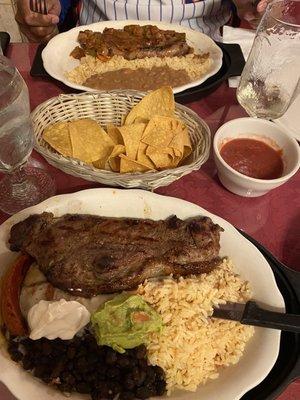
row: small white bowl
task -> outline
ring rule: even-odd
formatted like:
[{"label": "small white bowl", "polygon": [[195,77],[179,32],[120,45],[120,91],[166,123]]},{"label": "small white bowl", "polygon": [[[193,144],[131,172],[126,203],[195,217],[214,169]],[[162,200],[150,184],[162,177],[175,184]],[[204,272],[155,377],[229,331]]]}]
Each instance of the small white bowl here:
[{"label": "small white bowl", "polygon": [[[256,197],[261,196],[273,189],[285,183],[298,171],[300,164],[300,153],[299,146],[296,140],[287,135],[281,128],[272,122],[266,120],[246,117],[233,120],[226,123],[219,128],[215,134],[213,143],[214,157],[218,172],[219,179],[226,188],[230,191],[241,196],[248,197]],[[220,150],[223,144],[230,139],[243,138],[255,139],[276,144],[282,151],[282,157],[284,166],[283,175],[277,179],[265,180],[249,177],[238,172],[228,165],[220,155]]]}]

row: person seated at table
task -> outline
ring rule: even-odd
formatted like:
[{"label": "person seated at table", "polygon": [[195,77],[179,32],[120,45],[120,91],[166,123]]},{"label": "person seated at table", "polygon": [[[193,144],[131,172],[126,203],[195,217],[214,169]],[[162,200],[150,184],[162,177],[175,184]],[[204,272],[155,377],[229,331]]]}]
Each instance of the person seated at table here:
[{"label": "person seated at table", "polygon": [[45,0],[47,5],[48,14],[44,15],[32,12],[30,9],[30,0],[17,0],[17,7],[16,20],[20,27],[21,32],[31,41],[38,42],[46,42],[58,32],[57,25],[63,22],[71,11],[71,18],[74,18],[74,10],[80,6],[79,17],[79,25],[86,25],[96,22],[110,20],[144,20],[163,21],[168,23],[179,24],[204,33],[215,39],[220,39],[220,28],[230,20],[233,11],[237,10],[238,16],[246,20],[251,23],[257,21],[265,9],[267,4],[268,0],[261,0],[258,2],[254,0],[213,0],[164,0],[160,1],[156,0],[82,0],[80,5],[78,0]]}]

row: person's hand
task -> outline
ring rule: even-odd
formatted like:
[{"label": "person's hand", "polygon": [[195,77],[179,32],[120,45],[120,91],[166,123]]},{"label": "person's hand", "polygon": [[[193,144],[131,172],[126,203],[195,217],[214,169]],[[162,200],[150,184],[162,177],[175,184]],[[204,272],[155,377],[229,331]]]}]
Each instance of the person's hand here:
[{"label": "person's hand", "polygon": [[246,20],[251,26],[251,27],[255,29],[259,23],[266,9],[268,4],[268,3],[273,0],[262,0],[258,1],[254,0],[233,0],[237,8],[237,12],[240,18]]},{"label": "person's hand", "polygon": [[61,10],[60,0],[46,0],[48,14],[46,15],[35,13],[30,10],[29,4],[29,0],[17,0],[17,12],[15,18],[19,26],[21,31],[30,41],[35,42],[46,42],[52,38],[57,32],[57,24],[59,21],[59,17]]}]

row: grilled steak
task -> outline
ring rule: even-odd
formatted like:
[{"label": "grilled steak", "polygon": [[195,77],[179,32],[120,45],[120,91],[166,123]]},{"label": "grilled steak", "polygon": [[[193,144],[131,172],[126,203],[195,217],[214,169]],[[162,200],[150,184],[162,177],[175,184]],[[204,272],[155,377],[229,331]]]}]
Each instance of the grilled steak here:
[{"label": "grilled steak", "polygon": [[220,264],[221,260],[218,255],[220,247],[219,243],[221,228],[217,225],[213,224],[210,218],[198,217],[183,221],[174,216],[165,220],[157,221],[142,219],[119,219],[102,217],[90,215],[73,215],[69,214],[56,218],[50,213],[45,213],[38,215],[33,215],[12,227],[9,241],[11,250],[26,252],[34,258],[50,283],[59,288],[84,297],[89,297],[102,293],[111,293],[135,288],[147,278],[157,277],[171,274],[178,275],[200,274],[211,270]]},{"label": "grilled steak", "polygon": [[71,52],[71,56],[79,59],[86,55],[90,55],[104,60],[116,55],[120,55],[129,60],[138,59],[149,57],[166,57],[183,56],[194,51],[186,42],[186,38],[185,33],[180,33],[170,30],[161,30],[157,27],[152,25],[138,26],[140,25],[129,25],[121,29],[105,28],[103,32],[94,32],[89,30],[81,31],[78,36],[78,41],[81,47],[77,47]]}]

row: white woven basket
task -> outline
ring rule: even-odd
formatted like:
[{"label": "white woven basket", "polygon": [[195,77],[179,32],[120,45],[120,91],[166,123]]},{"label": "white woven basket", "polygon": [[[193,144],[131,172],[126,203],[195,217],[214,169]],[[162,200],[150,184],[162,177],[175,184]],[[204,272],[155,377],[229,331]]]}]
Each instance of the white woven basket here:
[{"label": "white woven basket", "polygon": [[125,115],[144,97],[146,93],[135,91],[114,90],[109,92],[87,93],[62,95],[53,98],[39,105],[32,113],[32,117],[35,139],[35,149],[52,165],[68,174],[110,186],[119,186],[127,188],[141,188],[151,190],[161,186],[165,186],[169,184],[194,170],[198,170],[208,158],[211,144],[211,137],[209,128],[205,122],[198,117],[196,113],[185,107],[176,103],[176,115],[187,125],[192,145],[192,153],[184,162],[185,164],[176,168],[157,172],[129,173],[124,174],[97,169],[78,160],[60,155],[45,142],[42,137],[43,130],[50,124],[61,121],[68,121],[80,118],[91,118],[97,120],[104,128],[109,122],[120,126]]}]

